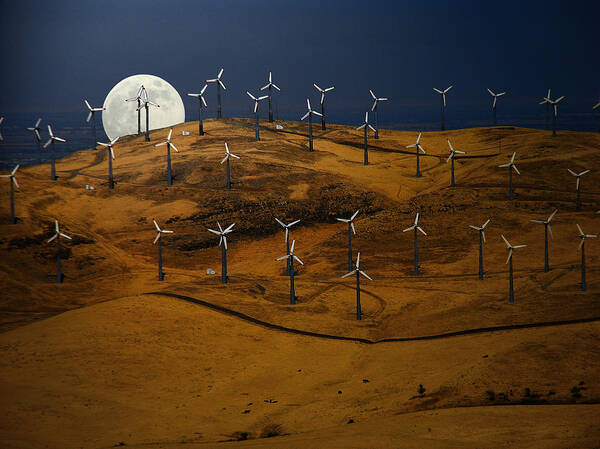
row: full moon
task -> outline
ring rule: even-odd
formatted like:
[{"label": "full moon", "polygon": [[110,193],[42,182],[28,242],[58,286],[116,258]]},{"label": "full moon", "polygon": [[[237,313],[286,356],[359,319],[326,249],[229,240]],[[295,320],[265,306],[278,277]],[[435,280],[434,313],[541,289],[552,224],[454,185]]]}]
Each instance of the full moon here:
[{"label": "full moon", "polygon": [[[105,132],[110,139],[127,135],[137,134],[138,128],[138,122],[137,101],[126,102],[125,100],[136,96],[141,85],[145,87],[150,101],[159,105],[160,107],[149,106],[149,129],[153,130],[168,127],[185,122],[185,110],[183,102],[179,94],[168,82],[154,75],[140,74],[125,78],[114,86],[108,94],[104,102],[104,110],[102,114],[102,121]],[[145,109],[141,108],[141,133],[146,130],[146,118]]]}]

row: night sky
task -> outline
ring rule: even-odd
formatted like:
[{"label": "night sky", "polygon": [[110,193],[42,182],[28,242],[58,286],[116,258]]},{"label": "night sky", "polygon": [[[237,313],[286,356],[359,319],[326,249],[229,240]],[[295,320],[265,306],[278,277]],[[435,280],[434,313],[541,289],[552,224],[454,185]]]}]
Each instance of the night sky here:
[{"label": "night sky", "polygon": [[[195,120],[196,101],[184,94],[200,90],[206,78],[213,78],[220,67],[226,68],[223,79],[228,88],[223,101],[224,115],[247,114],[250,103],[244,91],[255,91],[266,82],[268,71],[273,70],[274,80],[283,90],[277,101],[281,118],[297,119],[304,113],[306,96],[316,103],[320,97],[312,86],[315,81],[323,87],[335,84],[336,90],[328,97],[329,111],[341,121],[361,123],[370,104],[369,87],[379,96],[389,97],[381,118],[434,120],[438,115],[440,98],[432,89],[455,85],[448,97],[448,117],[487,115],[492,101],[485,89],[508,92],[499,105],[499,113],[527,114],[540,112],[539,101],[550,86],[554,96],[567,96],[560,109],[566,114],[589,113],[600,97],[600,1],[361,1],[175,1],[136,0],[68,1],[0,1],[0,42],[2,61],[0,107],[1,114],[82,111],[84,96],[95,106],[100,106],[112,85],[132,74],[147,73],[163,77],[179,91],[187,107],[186,120]],[[214,84],[208,97],[210,111],[215,112]]]}]

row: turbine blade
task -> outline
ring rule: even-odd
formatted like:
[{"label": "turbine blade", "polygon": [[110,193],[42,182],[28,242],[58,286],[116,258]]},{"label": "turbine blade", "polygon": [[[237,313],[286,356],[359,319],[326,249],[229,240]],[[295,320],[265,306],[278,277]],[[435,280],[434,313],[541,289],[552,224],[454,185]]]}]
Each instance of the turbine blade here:
[{"label": "turbine blade", "polygon": [[581,237],[581,235],[585,235],[582,230],[579,224],[577,222],[576,225],[579,231],[580,235]]},{"label": "turbine blade", "polygon": [[487,243],[486,240],[485,233],[482,229],[481,233],[482,231],[483,242],[486,243]]},{"label": "turbine blade", "polygon": [[70,240],[71,240],[73,239],[69,236],[63,233],[59,233],[59,235]]},{"label": "turbine blade", "polygon": [[509,264],[508,263],[512,257],[513,251],[513,249],[511,248],[509,248],[509,253],[506,261],[505,264]]},{"label": "turbine blade", "polygon": [[162,233],[158,232],[153,242],[153,244],[157,244],[155,243],[161,238],[161,234]]},{"label": "turbine blade", "polygon": [[54,234],[52,237],[47,240],[47,243],[49,243],[55,239],[57,238],[58,234]]},{"label": "turbine blade", "polygon": [[548,230],[551,238],[553,238],[553,234],[552,229],[550,224],[548,224]]},{"label": "turbine blade", "polygon": [[290,227],[300,222],[301,220],[299,219],[297,220],[296,220],[288,224],[287,227]]},{"label": "turbine blade", "polygon": [[207,228],[208,231],[212,233],[220,236],[221,234],[220,232],[209,228]]},{"label": "turbine blade", "polygon": [[427,234],[422,228],[417,226],[417,230],[421,232],[423,235],[427,236]]},{"label": "turbine blade", "polygon": [[353,222],[350,222],[350,224],[353,234],[356,235],[355,227]]},{"label": "turbine blade", "polygon": [[355,274],[357,270],[354,270],[346,274],[341,276],[341,278],[345,278]]},{"label": "turbine blade", "polygon": [[89,123],[93,115],[93,111],[90,111],[86,119],[86,122]]},{"label": "turbine blade", "polygon": [[171,139],[172,133],[172,129],[170,129],[169,132],[167,139],[167,141],[170,141]]},{"label": "turbine blade", "polygon": [[558,209],[556,209],[548,218],[548,223],[550,222],[558,211]]},{"label": "turbine blade", "polygon": [[300,260],[297,256],[293,255],[293,257],[296,261],[302,265],[304,265],[304,264],[301,259]]},{"label": "turbine blade", "polygon": [[369,276],[363,271],[359,271],[359,273],[365,277],[370,280],[371,280],[373,279]]},{"label": "turbine blade", "polygon": [[502,235],[501,234],[502,239],[503,239],[507,246],[508,247],[510,248],[511,246],[507,239]]},{"label": "turbine blade", "polygon": [[155,221],[157,220],[153,220],[156,230],[160,232],[161,230],[157,222]]}]

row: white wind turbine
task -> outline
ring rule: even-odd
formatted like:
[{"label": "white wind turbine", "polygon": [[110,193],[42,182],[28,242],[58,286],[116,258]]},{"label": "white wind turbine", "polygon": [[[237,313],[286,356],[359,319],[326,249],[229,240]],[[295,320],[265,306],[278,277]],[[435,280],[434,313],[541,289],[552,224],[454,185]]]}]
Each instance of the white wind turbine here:
[{"label": "white wind turbine", "polygon": [[571,170],[572,169],[567,169],[572,176],[576,177],[576,191],[577,195],[576,200],[576,209],[577,211],[581,211],[581,201],[580,197],[581,177],[586,174],[590,172],[590,170],[585,170],[579,173],[577,173]]},{"label": "white wind turbine", "polygon": [[445,129],[445,118],[446,98],[446,94],[453,88],[453,84],[443,91],[436,88],[433,88],[434,91],[441,95],[442,102],[441,113],[441,130],[444,131]]},{"label": "white wind turbine", "polygon": [[516,152],[513,152],[513,153],[509,162],[505,164],[498,165],[498,168],[508,168],[509,174],[509,200],[513,200],[513,191],[512,174],[512,170],[513,170],[519,175],[521,174],[514,163]]},{"label": "white wind turbine", "polygon": [[33,127],[29,127],[27,128],[28,130],[33,132],[36,140],[38,151],[38,153],[41,149],[41,142],[42,138],[40,132],[40,126],[42,119],[43,118],[38,118],[38,119]]},{"label": "white wind turbine", "polygon": [[44,144],[42,148],[44,149],[48,148],[48,146],[52,145],[51,152],[51,178],[54,182],[56,179],[55,162],[55,158],[54,145],[55,141],[62,142],[66,142],[66,140],[62,138],[55,136],[54,135],[50,124],[48,124],[49,140]]},{"label": "white wind turbine", "polygon": [[509,252],[506,264],[510,263],[509,268],[509,302],[514,304],[514,293],[513,272],[513,253],[514,249],[524,248],[528,245],[511,245],[507,239],[502,235],[501,236],[506,244]]},{"label": "white wind turbine", "polygon": [[83,100],[87,107],[89,111],[88,115],[86,119],[86,123],[88,123],[92,120],[92,125],[93,137],[94,147],[95,147],[97,140],[96,126],[95,113],[97,112],[101,112],[107,109],[103,108],[105,107],[97,108],[92,108],[87,99]]},{"label": "white wind turbine", "polygon": [[157,234],[153,242],[155,245],[158,241],[158,280],[163,282],[164,278],[164,273],[162,269],[162,234],[168,234],[173,233],[173,231],[161,229],[156,221],[157,220],[153,220],[156,230],[157,230]]},{"label": "white wind turbine", "polygon": [[[285,229],[285,237],[286,249],[286,253],[289,254],[290,250],[289,238],[290,228],[301,221],[300,219],[291,222],[286,224],[275,217],[276,222],[280,225]],[[290,266],[288,263],[286,274],[290,276]]]},{"label": "white wind turbine", "polygon": [[221,80],[224,70],[224,68],[221,68],[216,78],[212,79],[206,80],[206,83],[214,83],[216,84],[217,92],[217,117],[218,119],[222,118],[221,99],[221,87],[225,90],[226,90],[226,86],[224,84]]},{"label": "white wind turbine", "polygon": [[166,145],[167,151],[167,169],[168,185],[171,186],[172,184],[171,160],[171,153],[170,151],[172,147],[177,153],[179,151],[171,141],[172,129],[170,129],[166,142],[162,142],[155,145],[157,147]]},{"label": "white wind turbine", "polygon": [[97,142],[97,144],[107,149],[108,171],[108,180],[110,189],[114,189],[114,182],[112,166],[112,162],[115,158],[113,149],[113,145],[118,141],[119,137],[117,137],[111,141],[107,143]]},{"label": "white wind turbine", "polygon": [[487,88],[487,90],[493,98],[493,103],[492,107],[493,113],[493,125],[496,126],[497,124],[496,111],[497,103],[497,99],[502,96],[506,94],[506,92],[498,93],[499,94],[494,93],[491,89]]},{"label": "white wind turbine", "polygon": [[204,97],[204,93],[209,85],[205,84],[204,86],[198,94],[194,93],[189,93],[186,95],[193,97],[197,97],[199,101],[198,105],[199,129],[199,135],[204,135],[203,123],[202,116],[202,107],[207,108],[207,104]]},{"label": "white wind turbine", "polygon": [[370,280],[372,280],[372,278],[368,276],[365,272],[360,269],[360,252],[358,252],[356,262],[355,269],[342,276],[342,278],[348,277],[356,274],[356,320],[362,320],[362,314],[360,298],[360,275],[361,275]]},{"label": "white wind turbine", "polygon": [[556,99],[557,100],[552,100],[550,97],[550,90],[549,88],[548,95],[548,96],[544,98],[542,102],[539,103],[541,104],[545,104],[549,105],[546,107],[553,106],[554,111],[553,118],[552,122],[553,132],[552,136],[555,137],[556,135],[556,130],[558,111],[558,103],[563,100],[566,96],[562,96]]},{"label": "white wind turbine", "polygon": [[578,249],[581,253],[581,290],[586,291],[586,275],[585,254],[585,242],[587,238],[596,238],[598,235],[589,234],[585,234],[578,223],[576,223],[579,232],[580,242]]},{"label": "white wind turbine", "polygon": [[220,236],[219,245],[222,251],[222,266],[221,281],[224,285],[228,282],[227,267],[227,258],[226,254],[228,249],[227,244],[227,235],[233,231],[232,227],[236,224],[233,223],[225,229],[223,229],[217,220],[217,224],[219,229],[218,231],[208,228],[207,227],[208,231],[212,233]]},{"label": "white wind turbine", "polygon": [[145,109],[146,117],[145,141],[150,141],[149,132],[149,106],[160,107],[159,105],[149,100],[148,91],[144,88],[142,91],[142,95],[140,107],[139,105],[137,109],[139,112],[143,108]]},{"label": "white wind turbine", "polygon": [[270,97],[268,96],[264,96],[256,97],[250,93],[251,92],[246,91],[247,95],[254,101],[254,107],[253,112],[255,116],[255,139],[256,141],[260,141],[259,125],[259,119],[258,110],[259,102],[268,98]]},{"label": "white wind turbine", "polygon": [[240,159],[240,157],[232,153],[230,153],[229,148],[227,143],[225,141],[225,145],[226,153],[224,158],[220,163],[220,164],[227,163],[226,168],[227,189],[231,189],[230,164],[230,158],[232,157],[238,159]]},{"label": "white wind turbine", "polygon": [[138,128],[137,135],[141,135],[141,109],[142,95],[145,90],[144,86],[142,85],[141,85],[135,97],[130,98],[125,100],[127,102],[137,101],[137,107],[136,109],[137,113],[137,120]]},{"label": "white wind turbine", "polygon": [[369,111],[365,112],[365,121],[361,126],[357,127],[357,131],[358,130],[364,129],[364,165],[368,165],[369,164],[368,155],[368,130],[369,128],[375,132],[377,131],[374,127],[369,124],[368,112]]},{"label": "white wind turbine", "polygon": [[450,151],[449,157],[447,158],[446,163],[451,161],[451,187],[455,187],[454,165],[455,159],[455,155],[458,154],[466,154],[465,152],[457,150],[454,149],[448,138],[447,140]]},{"label": "white wind turbine", "polygon": [[268,94],[269,122],[273,122],[272,101],[272,88],[274,88],[278,91],[282,91],[281,90],[277,85],[272,82],[272,73],[273,72],[269,71],[269,80],[268,84],[267,84],[260,89],[262,91],[266,89],[270,92]]},{"label": "white wind turbine", "polygon": [[0,177],[5,178],[9,178],[10,184],[10,197],[11,219],[11,223],[15,225],[16,221],[14,203],[14,187],[19,188],[19,185],[16,179],[15,175],[20,165],[16,165],[14,169],[12,170],[10,174],[4,175],[0,175]]},{"label": "white wind turbine", "polygon": [[549,271],[549,262],[548,239],[548,234],[553,237],[550,223],[554,216],[558,212],[557,208],[548,218],[547,220],[531,220],[532,222],[544,225],[545,229],[545,258],[544,271],[547,272]]},{"label": "white wind turbine", "polygon": [[480,227],[472,225],[469,225],[469,227],[479,232],[479,280],[483,280],[484,273],[483,266],[483,243],[486,243],[485,233],[485,229],[491,220],[490,218]]},{"label": "white wind turbine", "polygon": [[356,234],[354,223],[354,220],[358,214],[359,214],[360,210],[356,210],[356,212],[348,219],[340,218],[336,218],[336,220],[342,222],[347,223],[348,227],[348,271],[352,271],[352,267],[353,263],[352,258],[352,234]]},{"label": "white wind turbine", "polygon": [[405,232],[412,230],[414,231],[414,272],[415,276],[419,275],[418,251],[418,235],[417,231],[421,232],[423,235],[427,236],[427,233],[418,225],[419,219],[419,213],[417,213],[413,225],[407,228],[402,231]]},{"label": "white wind turbine", "polygon": [[321,107],[321,112],[322,118],[321,120],[322,130],[326,130],[325,111],[324,106],[325,98],[325,94],[335,89],[335,85],[324,89],[320,87],[315,83],[313,83],[314,87],[321,93],[321,97],[320,101]]},{"label": "white wind turbine", "polygon": [[60,255],[61,249],[60,238],[62,237],[72,241],[71,237],[61,232],[59,226],[59,222],[55,219],[55,233],[52,237],[47,240],[47,244],[56,239],[57,245],[57,283],[62,283],[61,259]]},{"label": "white wind turbine", "polygon": [[370,112],[374,112],[375,116],[375,139],[379,138],[378,132],[379,128],[378,123],[378,103],[390,100],[386,97],[377,97],[371,89],[369,89],[370,95],[372,96],[373,100],[373,104]]},{"label": "white wind turbine", "polygon": [[312,115],[322,116],[323,115],[311,109],[311,107],[309,99],[307,97],[307,107],[308,111],[307,112],[301,119],[302,121],[306,119],[308,116],[309,122],[309,151],[314,151],[313,144],[312,120]]},{"label": "white wind turbine", "polygon": [[422,175],[420,171],[420,158],[419,160],[420,153],[418,152],[422,151],[424,155],[426,152],[422,146],[421,147],[420,141],[422,133],[419,133],[415,144],[407,145],[406,148],[415,148],[416,150],[416,177],[421,177]]},{"label": "white wind turbine", "polygon": [[286,255],[278,258],[275,260],[282,260],[286,259],[288,269],[290,270],[289,274],[290,280],[290,304],[294,305],[296,302],[295,288],[294,281],[295,274],[294,263],[294,259],[303,266],[305,264],[294,254],[295,240],[293,240],[291,246],[288,251]]}]

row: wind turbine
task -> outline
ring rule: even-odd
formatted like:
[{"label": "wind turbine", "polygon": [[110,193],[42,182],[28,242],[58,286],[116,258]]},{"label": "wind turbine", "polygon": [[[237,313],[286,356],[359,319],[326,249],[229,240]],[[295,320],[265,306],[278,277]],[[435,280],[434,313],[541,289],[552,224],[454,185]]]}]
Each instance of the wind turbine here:
[{"label": "wind turbine", "polygon": [[140,104],[137,109],[139,111],[143,108],[145,109],[146,117],[145,141],[150,141],[149,132],[149,106],[151,105],[155,107],[160,107],[159,105],[149,100],[149,97],[146,89],[144,88],[142,92],[143,97]]},{"label": "wind turbine", "polygon": [[358,127],[357,126],[357,130],[364,129],[364,165],[368,165],[369,164],[368,157],[368,130],[369,128],[375,132],[376,132],[376,129],[372,127],[369,123],[368,118],[368,112],[369,111],[365,112],[365,120],[364,124]]},{"label": "wind turbine", "polygon": [[[278,219],[279,218],[275,218],[276,222],[282,226],[285,230],[286,254],[290,254],[289,233],[290,228],[299,222],[300,222],[300,220],[296,220],[286,224]],[[290,264],[288,264],[286,274],[290,276]]]},{"label": "wind turbine", "polygon": [[171,154],[170,149],[172,148],[177,152],[179,151],[171,141],[172,131],[170,128],[168,136],[166,141],[155,145],[156,147],[166,145],[167,151],[167,169],[168,185],[171,186],[172,184],[171,161]]},{"label": "wind turbine", "polygon": [[137,101],[137,109],[136,107],[137,114],[137,118],[138,128],[137,135],[141,135],[141,110],[142,94],[145,90],[144,86],[142,85],[141,85],[135,97],[131,98],[125,100],[126,102]]},{"label": "wind turbine", "polygon": [[508,167],[509,175],[509,200],[513,200],[513,194],[512,173],[512,169],[514,169],[517,174],[520,175],[519,171],[514,163],[516,152],[513,152],[513,153],[509,162],[505,164],[499,165],[498,168],[504,168]]},{"label": "wind turbine", "polygon": [[554,216],[558,212],[557,208],[548,218],[547,220],[531,220],[532,222],[544,225],[545,229],[545,258],[544,271],[547,272],[549,271],[549,262],[548,239],[548,232],[552,238],[553,236],[550,223]]},{"label": "wind turbine", "polygon": [[543,101],[539,104],[544,104],[545,102],[548,106],[553,106],[554,110],[553,118],[552,122],[553,132],[552,136],[555,137],[556,135],[557,116],[558,114],[558,103],[563,100],[565,96],[560,97],[555,100],[551,100],[550,95],[550,91],[549,89],[548,97],[544,98]]},{"label": "wind turbine", "polygon": [[572,169],[566,169],[570,172],[569,173],[576,177],[576,190],[577,194],[576,203],[576,209],[577,211],[581,211],[581,205],[580,192],[581,182],[580,178],[584,175],[591,171],[589,170],[585,170],[578,174],[571,170]]},{"label": "wind turbine", "polygon": [[72,238],[64,233],[60,232],[59,226],[59,222],[55,219],[55,234],[51,238],[47,240],[47,244],[56,239],[57,245],[57,283],[62,283],[61,260],[60,254],[61,250],[60,237],[63,237],[69,240],[72,240]]},{"label": "wind turbine", "polygon": [[551,93],[551,89],[549,87],[548,91],[547,96],[542,98],[542,101],[538,104],[542,105],[546,104],[546,115],[545,130],[549,129],[550,106],[550,101],[549,101]]},{"label": "wind turbine", "polygon": [[38,119],[34,126],[30,127],[26,128],[30,131],[34,132],[35,139],[37,144],[38,152],[42,151],[41,150],[41,140],[42,140],[40,132],[40,126],[42,119],[43,118],[38,118]]},{"label": "wind turbine", "polygon": [[164,273],[162,270],[162,235],[165,234],[173,233],[173,231],[161,229],[156,221],[157,220],[153,220],[156,230],[157,230],[157,234],[153,242],[155,245],[158,241],[158,280],[163,282],[164,278]]},{"label": "wind turbine", "polygon": [[94,148],[97,141],[96,126],[95,113],[98,112],[104,111],[105,109],[104,107],[98,108],[92,108],[87,99],[83,100],[87,107],[89,111],[89,113],[86,119],[86,123],[89,123],[91,119],[92,120],[92,124],[93,136]]},{"label": "wind turbine", "polygon": [[276,85],[272,82],[272,73],[270,70],[269,75],[269,81],[267,85],[263,86],[260,90],[262,91],[266,89],[270,90],[269,91],[268,96],[269,118],[269,122],[273,122],[273,116],[271,98],[272,100],[272,88],[274,87],[277,91],[281,91],[281,89]]},{"label": "wind turbine", "polygon": [[259,125],[259,120],[258,109],[259,101],[269,98],[268,96],[264,96],[256,97],[251,94],[247,91],[246,90],[247,95],[255,102],[254,105],[254,110],[253,110],[255,117],[255,140],[260,142]]},{"label": "wind turbine", "polygon": [[379,102],[388,101],[388,98],[384,97],[378,98],[370,88],[369,91],[374,101],[372,106],[371,111],[375,113],[375,139],[379,139],[378,130],[379,129],[378,122],[378,104]]},{"label": "wind turbine", "polygon": [[[598,103],[594,106],[593,107],[592,109],[595,110],[599,108],[600,108],[600,102]],[[599,125],[598,132],[600,132],[600,118],[599,121]]]},{"label": "wind turbine", "polygon": [[224,71],[224,67],[223,69],[222,67],[217,76],[217,78],[213,79],[206,80],[206,83],[214,83],[216,84],[217,92],[217,117],[218,119],[222,118],[221,97],[221,87],[225,90],[227,89],[226,88],[223,82],[221,81],[221,77]]},{"label": "wind turbine", "polygon": [[108,171],[108,180],[110,189],[114,189],[114,182],[112,166],[112,160],[115,159],[113,148],[113,145],[118,141],[119,137],[117,137],[108,143],[97,142],[97,144],[107,149]]},{"label": "wind turbine", "polygon": [[418,252],[418,235],[417,231],[421,232],[423,235],[427,236],[427,234],[422,228],[418,226],[419,213],[417,213],[415,218],[414,223],[411,227],[404,229],[403,232],[408,232],[406,231],[414,230],[414,272],[415,276],[419,275]]},{"label": "wind turbine", "polygon": [[493,103],[492,107],[493,113],[493,125],[496,126],[497,124],[496,112],[497,100],[500,97],[506,94],[506,92],[498,93],[499,94],[494,93],[491,89],[487,88],[487,90],[493,98]]},{"label": "wind turbine", "polygon": [[441,113],[441,130],[444,131],[445,129],[445,116],[446,98],[446,94],[453,88],[453,84],[443,91],[436,88],[433,88],[434,91],[441,95],[442,102]]},{"label": "wind turbine", "polygon": [[420,154],[419,151],[422,151],[425,155],[426,153],[424,149],[421,145],[420,143],[421,133],[419,133],[415,144],[407,145],[406,148],[416,148],[416,176],[417,178],[422,176],[421,172],[420,171],[420,162],[419,158]]},{"label": "wind turbine", "polygon": [[309,99],[307,97],[307,107],[308,111],[307,112],[301,119],[302,121],[306,119],[308,116],[309,122],[309,151],[314,151],[313,146],[312,120],[312,115],[322,116],[323,115],[311,109],[311,107]]},{"label": "wind turbine", "polygon": [[206,109],[207,108],[207,104],[205,100],[203,95],[206,90],[209,84],[205,84],[204,86],[198,94],[193,93],[189,93],[187,94],[188,96],[197,97],[199,101],[198,106],[199,128],[199,135],[204,135],[203,123],[202,118],[202,109],[203,105]]},{"label": "wind turbine", "polygon": [[348,219],[340,218],[336,218],[337,221],[343,222],[348,224],[348,271],[352,271],[353,262],[352,259],[352,234],[356,234],[355,228],[353,222],[360,210],[356,210],[356,212]]},{"label": "wind turbine", "polygon": [[19,167],[17,164],[10,174],[4,175],[0,175],[0,177],[9,178],[10,184],[10,195],[11,217],[11,223],[14,224],[16,223],[14,203],[14,187],[20,188],[15,176],[15,175]]},{"label": "wind turbine", "polygon": [[484,273],[483,266],[483,243],[486,243],[485,232],[485,227],[489,224],[490,220],[489,218],[484,224],[480,227],[469,225],[469,227],[479,232],[479,280],[483,280]]},{"label": "wind turbine", "polygon": [[314,87],[321,93],[321,97],[320,101],[321,107],[321,112],[322,118],[321,120],[322,130],[326,130],[325,114],[324,103],[325,99],[325,95],[326,93],[335,89],[335,85],[324,89],[320,87],[315,83],[313,83]]},{"label": "wind turbine", "polygon": [[227,249],[227,239],[226,235],[231,232],[233,227],[235,223],[231,224],[230,226],[223,230],[219,222],[217,220],[219,231],[214,230],[207,228],[209,232],[220,236],[219,246],[221,246],[222,250],[222,266],[221,281],[224,285],[228,282],[227,269],[227,255],[226,257]]},{"label": "wind turbine", "polygon": [[371,281],[373,279],[367,275],[364,271],[360,270],[360,252],[358,252],[357,257],[355,269],[342,276],[342,278],[348,277],[352,275],[356,275],[356,319],[360,321],[362,319],[362,315],[360,297],[360,275],[362,275]]},{"label": "wind turbine", "polygon": [[296,298],[295,293],[294,278],[295,274],[294,265],[294,259],[303,266],[303,263],[294,253],[295,240],[293,240],[291,246],[287,252],[287,254],[275,260],[280,260],[287,259],[287,266],[290,271],[289,278],[290,276],[290,304],[294,305],[296,303],[295,298]]},{"label": "wind turbine", "polygon": [[595,238],[598,236],[590,234],[588,235],[583,232],[579,224],[576,225],[579,231],[579,236],[581,241],[578,250],[582,251],[581,252],[581,290],[586,291],[586,278],[585,257],[585,240],[588,238]]},{"label": "wind turbine", "polygon": [[225,141],[225,145],[226,153],[224,159],[219,163],[222,164],[227,161],[226,169],[227,187],[227,189],[231,189],[230,170],[230,157],[237,158],[235,159],[240,159],[240,157],[234,154],[229,151],[228,145]]},{"label": "wind turbine", "polygon": [[502,238],[506,244],[509,254],[507,259],[506,264],[510,263],[509,268],[509,302],[514,304],[514,294],[513,271],[513,250],[516,249],[525,247],[528,245],[518,245],[512,246],[505,237],[501,235]]},{"label": "wind turbine", "polygon": [[451,187],[455,187],[454,165],[455,159],[455,155],[458,154],[466,154],[465,152],[457,150],[454,149],[451,143],[448,138],[448,143],[450,151],[449,157],[447,158],[446,163],[450,161],[451,161]]},{"label": "wind turbine", "polygon": [[54,145],[55,141],[66,142],[66,140],[61,138],[54,135],[50,124],[48,124],[49,140],[44,144],[42,148],[44,149],[48,148],[48,146],[52,145],[51,152],[51,177],[52,181],[56,181],[55,162],[55,158]]}]

